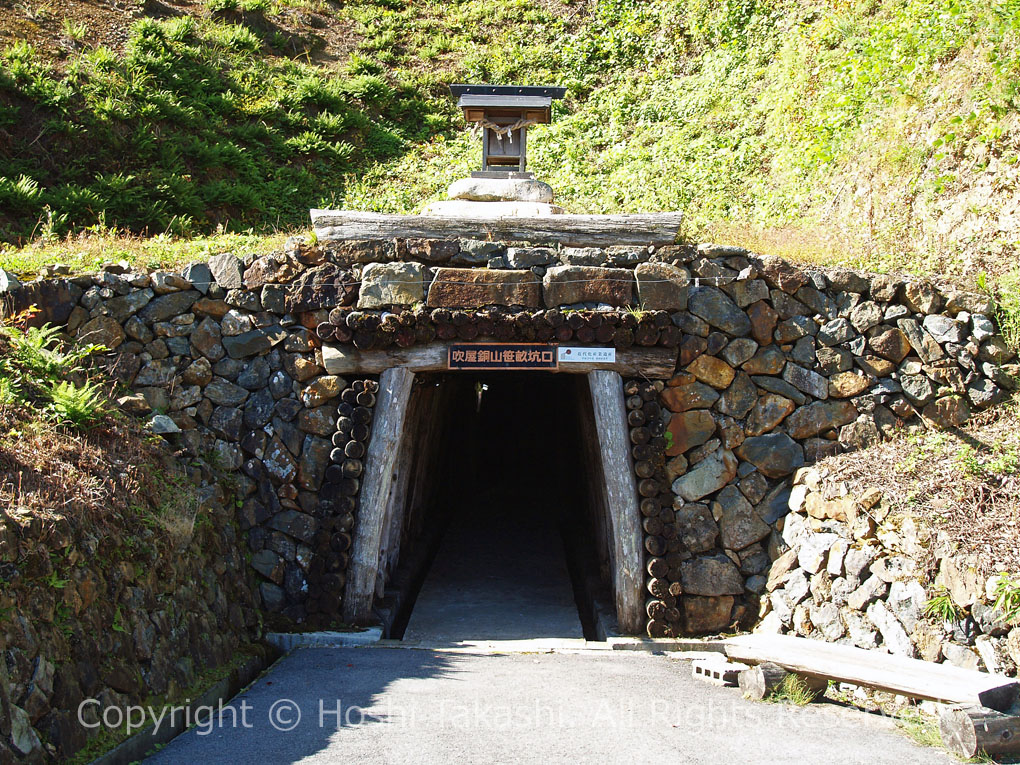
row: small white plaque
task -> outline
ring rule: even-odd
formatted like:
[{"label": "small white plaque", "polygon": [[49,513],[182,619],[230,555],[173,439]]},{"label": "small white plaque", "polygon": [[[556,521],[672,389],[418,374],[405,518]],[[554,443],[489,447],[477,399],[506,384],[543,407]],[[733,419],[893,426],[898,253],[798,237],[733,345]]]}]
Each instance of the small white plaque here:
[{"label": "small white plaque", "polygon": [[615,363],[616,359],[616,348],[588,347],[572,347],[560,346],[558,349],[558,361],[561,363],[580,362],[589,363]]}]

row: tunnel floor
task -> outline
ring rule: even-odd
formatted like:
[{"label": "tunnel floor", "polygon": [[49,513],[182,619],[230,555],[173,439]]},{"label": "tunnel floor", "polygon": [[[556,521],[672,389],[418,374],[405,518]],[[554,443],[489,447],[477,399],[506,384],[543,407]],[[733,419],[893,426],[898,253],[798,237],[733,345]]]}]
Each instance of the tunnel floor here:
[{"label": "tunnel floor", "polygon": [[459,517],[451,524],[415,603],[404,636],[404,641],[434,641],[497,640],[539,638],[582,638],[583,634],[560,535],[552,521],[536,507],[511,511],[482,513]]},{"label": "tunnel floor", "polygon": [[445,484],[428,516],[444,520],[445,530],[411,610],[402,639],[410,641],[504,640],[534,638],[582,638],[585,634],[573,584],[579,580],[576,557],[568,558],[568,549],[575,549],[585,526],[585,493],[579,457],[576,382],[555,376],[511,375],[504,374],[476,378],[477,387],[464,385],[451,408],[436,415],[450,418],[455,428],[440,475]]}]

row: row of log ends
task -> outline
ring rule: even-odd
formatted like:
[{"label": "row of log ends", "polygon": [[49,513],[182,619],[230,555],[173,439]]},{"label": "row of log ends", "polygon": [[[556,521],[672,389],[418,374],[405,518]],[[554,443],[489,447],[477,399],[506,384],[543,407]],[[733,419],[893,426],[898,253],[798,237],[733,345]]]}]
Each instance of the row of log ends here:
[{"label": "row of log ends", "polygon": [[322,341],[352,344],[361,350],[375,350],[396,347],[405,348],[438,340],[468,342],[485,339],[507,342],[559,342],[595,343],[623,348],[635,346],[677,348],[683,335],[672,322],[671,315],[664,311],[609,311],[552,309],[532,311],[495,307],[473,311],[398,307],[391,312],[374,312],[335,307],[329,314],[329,321],[317,324],[316,333]]},{"label": "row of log ends", "polygon": [[658,402],[659,386],[649,381],[628,380],[624,387],[629,433],[640,500],[647,574],[646,631],[650,637],[676,637],[682,633],[679,599],[682,593],[680,578],[680,564],[687,556],[676,527],[672,493],[665,470],[667,442],[662,408]]},{"label": "row of log ends", "polygon": [[308,566],[307,577],[309,593],[306,605],[309,627],[321,629],[330,625],[340,613],[352,540],[358,498],[378,386],[378,382],[370,379],[357,379],[341,392],[337,413],[336,431],[333,435],[329,466],[325,471],[319,498],[330,504],[333,511],[327,514],[313,540],[313,555]]}]

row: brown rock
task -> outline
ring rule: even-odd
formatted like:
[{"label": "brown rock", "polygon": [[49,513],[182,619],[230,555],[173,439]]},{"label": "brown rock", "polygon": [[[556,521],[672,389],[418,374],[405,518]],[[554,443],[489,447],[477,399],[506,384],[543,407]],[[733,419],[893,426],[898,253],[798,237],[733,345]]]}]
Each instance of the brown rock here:
[{"label": "brown rock", "polygon": [[301,396],[302,403],[309,408],[321,406],[331,399],[339,395],[346,385],[345,379],[332,375],[325,375],[315,380],[303,389]]},{"label": "brown rock", "polygon": [[750,375],[779,375],[783,370],[786,363],[785,357],[781,351],[773,346],[758,349],[752,358],[743,364],[741,368]]},{"label": "brown rock", "polygon": [[700,381],[718,389],[725,389],[730,385],[735,375],[735,370],[722,360],[712,356],[701,355],[685,368]]},{"label": "brown rock", "polygon": [[201,315],[210,316],[216,318],[222,318],[230,309],[230,305],[222,300],[215,300],[203,297],[194,302],[191,308],[191,312]]},{"label": "brown rock", "polygon": [[970,409],[966,400],[958,396],[945,396],[934,401],[927,405],[922,412],[922,417],[927,421],[937,427],[944,428],[956,427],[964,423],[970,416]]},{"label": "brown rock", "polygon": [[708,344],[706,339],[695,335],[685,335],[679,350],[679,359],[678,363],[682,367],[686,366],[702,354],[707,350]]},{"label": "brown rock", "polygon": [[864,372],[877,378],[888,376],[894,372],[896,368],[896,364],[889,360],[877,356],[869,355],[859,357],[855,357],[855,361]]},{"label": "brown rock", "polygon": [[724,556],[720,556],[692,558],[681,563],[681,576],[684,594],[708,596],[730,595],[741,594],[743,590],[743,578],[731,560]]},{"label": "brown rock", "polygon": [[674,414],[670,421],[667,431],[672,436],[672,442],[665,453],[671,457],[679,455],[694,447],[704,443],[710,439],[716,428],[715,420],[709,412],[703,409]]},{"label": "brown rock", "polygon": [[428,292],[427,305],[431,307],[481,307],[489,305],[518,306],[537,308],[541,306],[541,290],[538,278],[529,270],[500,270],[456,268],[439,268]]},{"label": "brown rock", "polygon": [[927,314],[937,313],[942,305],[942,298],[935,286],[928,282],[909,282],[904,286],[903,293],[904,301],[911,310],[916,313]]},{"label": "brown rock", "polygon": [[694,381],[675,387],[668,387],[660,395],[663,405],[672,412],[685,412],[692,409],[701,409],[710,408],[720,396],[714,389],[699,382]]},{"label": "brown rock", "polygon": [[869,380],[865,377],[852,372],[844,372],[829,377],[829,396],[833,398],[850,398],[858,395],[864,392],[869,386]]},{"label": "brown rock", "polygon": [[776,256],[766,256],[761,257],[758,264],[759,272],[769,285],[777,288],[788,294],[793,294],[808,281],[807,275],[788,262]]},{"label": "brown rock", "polygon": [[117,348],[125,339],[125,334],[119,322],[108,316],[99,316],[87,322],[78,330],[77,338],[81,343],[101,345],[110,350]]},{"label": "brown rock", "polygon": [[900,329],[891,328],[871,338],[868,342],[870,348],[881,357],[898,364],[907,356],[911,349],[908,338]]},{"label": "brown rock", "polygon": [[751,321],[751,335],[760,345],[764,346],[771,343],[778,318],[777,312],[765,301],[760,301],[751,305],[747,310],[748,315]]},{"label": "brown rock", "polygon": [[733,596],[705,597],[686,595],[682,598],[682,607],[685,630],[686,634],[700,634],[718,632],[729,628],[731,623],[730,618],[734,601]]},{"label": "brown rock", "polygon": [[543,295],[546,306],[550,307],[585,302],[598,302],[616,306],[628,306],[633,303],[634,293],[634,273],[627,269],[578,266],[553,266],[548,269],[543,280]]},{"label": "brown rock", "polygon": [[757,436],[771,431],[796,409],[794,402],[782,396],[771,393],[766,393],[760,397],[751,412],[746,424],[745,431],[749,436]]},{"label": "brown rock", "polygon": [[300,273],[303,267],[293,256],[281,252],[272,254],[256,259],[244,274],[244,286],[250,290],[258,289],[269,283],[287,283]]}]

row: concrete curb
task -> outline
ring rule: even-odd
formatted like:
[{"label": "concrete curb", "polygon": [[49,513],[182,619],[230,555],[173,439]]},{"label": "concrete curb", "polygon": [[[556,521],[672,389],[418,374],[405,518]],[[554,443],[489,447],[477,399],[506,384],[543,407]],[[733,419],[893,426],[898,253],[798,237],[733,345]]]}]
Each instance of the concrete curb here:
[{"label": "concrete curb", "polygon": [[158,746],[164,745],[187,730],[185,720],[193,719],[196,714],[191,711],[204,707],[218,707],[238,694],[279,658],[278,651],[267,648],[262,655],[253,656],[231,672],[230,676],[215,683],[200,696],[189,703],[181,706],[189,710],[178,723],[161,725],[157,730],[155,725],[151,725],[133,735],[105,754],[91,761],[90,765],[128,765],[142,760]]},{"label": "concrete curb", "polygon": [[284,653],[297,648],[310,647],[349,647],[369,645],[378,642],[382,637],[382,627],[373,627],[359,632],[344,632],[328,631],[304,633],[269,633],[264,637],[268,643]]}]

